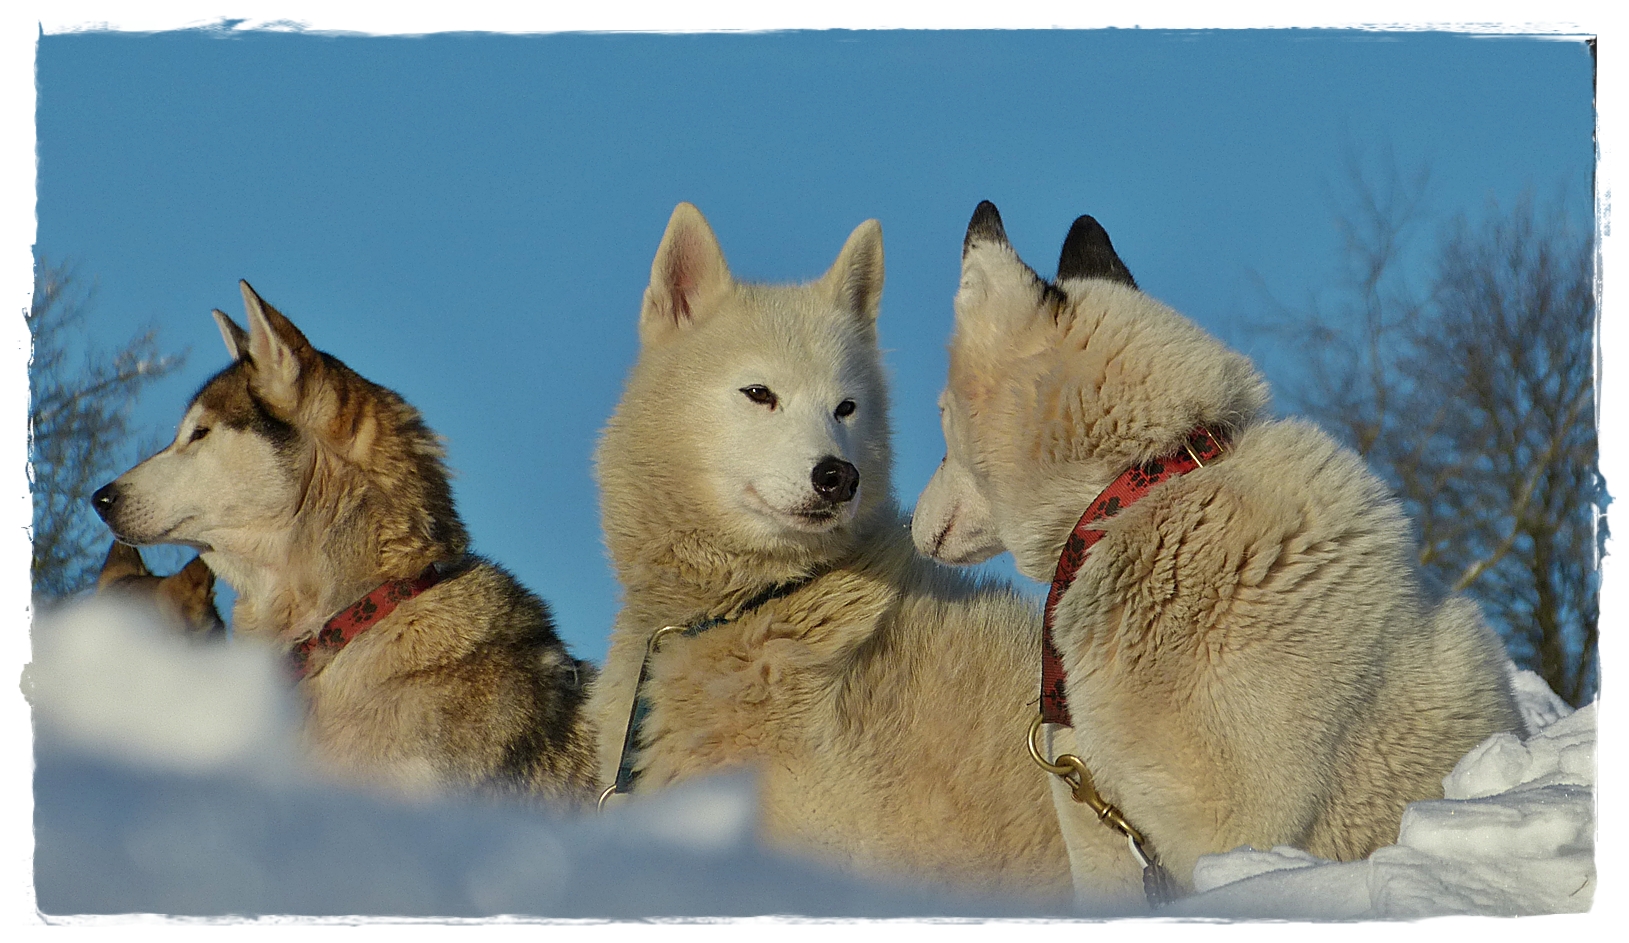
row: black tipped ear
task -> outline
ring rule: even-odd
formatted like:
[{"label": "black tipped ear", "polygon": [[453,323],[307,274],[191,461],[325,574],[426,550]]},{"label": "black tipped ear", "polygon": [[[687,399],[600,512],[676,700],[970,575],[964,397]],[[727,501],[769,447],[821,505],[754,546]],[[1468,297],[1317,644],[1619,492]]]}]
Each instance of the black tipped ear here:
[{"label": "black tipped ear", "polygon": [[1083,215],[1074,220],[1062,247],[1058,265],[1057,280],[1085,278],[1100,278],[1114,281],[1136,288],[1135,279],[1115,252],[1105,229],[1091,215]]},{"label": "black tipped ear", "polygon": [[1010,245],[998,211],[994,204],[987,200],[978,204],[970,221],[964,241],[963,251],[964,255],[974,243],[993,243],[1003,245]]}]

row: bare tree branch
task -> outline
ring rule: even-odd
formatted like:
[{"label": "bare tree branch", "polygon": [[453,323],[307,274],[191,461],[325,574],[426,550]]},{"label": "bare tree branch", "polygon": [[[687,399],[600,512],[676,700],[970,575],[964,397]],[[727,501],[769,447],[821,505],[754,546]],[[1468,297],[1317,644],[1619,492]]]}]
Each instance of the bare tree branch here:
[{"label": "bare tree branch", "polygon": [[[116,473],[129,455],[129,408],[143,385],[178,368],[184,357],[158,354],[155,331],[143,332],[108,357],[96,350],[82,328],[87,299],[78,294],[71,269],[37,262],[34,296],[26,318],[34,343],[30,367],[30,475],[34,505],[31,574],[36,596],[65,598],[88,586],[105,551],[109,535],[89,507],[92,493]],[[69,351],[77,346],[86,347],[81,369],[68,368]]]},{"label": "bare tree branch", "polygon": [[[1604,534],[1603,487],[1597,471],[1593,258],[1590,241],[1560,212],[1539,213],[1528,198],[1507,209],[1492,207],[1478,223],[1461,218],[1441,234],[1429,254],[1408,249],[1423,211],[1426,174],[1404,178],[1392,168],[1375,181],[1353,169],[1350,198],[1337,224],[1346,256],[1345,280],[1332,305],[1315,299],[1298,311],[1275,302],[1256,330],[1287,337],[1308,356],[1303,382],[1288,398],[1359,452],[1390,483],[1420,530],[1420,566],[1446,587],[1475,597],[1520,664],[1538,671],[1557,693],[1577,704],[1592,696],[1597,682],[1598,559]],[[1406,273],[1432,271],[1424,291],[1409,285]]]},{"label": "bare tree branch", "polygon": [[1518,538],[1534,526],[1528,515],[1534,494],[1541,481],[1561,455],[1561,451],[1566,442],[1567,430],[1577,419],[1587,401],[1594,401],[1593,388],[1582,392],[1574,401],[1563,421],[1558,424],[1544,452],[1535,459],[1511,503],[1509,511],[1510,525],[1508,531],[1496,547],[1485,556],[1472,562],[1452,585],[1451,592],[1461,592],[1470,586],[1486,571],[1497,564],[1515,548]]}]

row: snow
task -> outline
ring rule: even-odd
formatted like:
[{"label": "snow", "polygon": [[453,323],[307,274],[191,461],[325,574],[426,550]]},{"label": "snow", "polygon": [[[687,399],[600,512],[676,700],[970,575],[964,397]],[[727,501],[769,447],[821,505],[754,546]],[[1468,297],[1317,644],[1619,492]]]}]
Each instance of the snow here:
[{"label": "snow", "polygon": [[331,782],[299,757],[293,705],[275,653],[247,643],[198,643],[174,636],[142,616],[98,601],[35,628],[35,657],[22,682],[36,713],[35,886],[39,910],[50,915],[142,913],[226,916],[271,914],[484,917],[508,914],[615,919],[783,914],[836,917],[1035,915],[1037,910],[1011,901],[956,896],[906,883],[856,879],[824,864],[763,848],[755,840],[755,789],[749,776],[724,777],[617,804],[602,815],[576,815],[499,798],[426,798],[363,792]]},{"label": "snow", "polygon": [[1510,733],[1493,735],[1465,756],[1444,780],[1445,799],[1415,802],[1405,810],[1397,844],[1376,850],[1365,862],[1325,862],[1297,849],[1282,847],[1265,852],[1246,849],[1201,858],[1194,870],[1196,894],[1168,908],[1171,915],[1308,919],[1415,918],[1456,914],[1524,915],[1588,911],[1594,896],[1594,793],[1596,705],[1570,712],[1531,671],[1517,675],[1525,719],[1538,732],[1525,741]]},{"label": "snow", "polygon": [[[1081,913],[1040,911],[1031,903],[848,875],[830,865],[757,843],[753,782],[746,776],[725,777],[618,804],[603,815],[577,814],[496,798],[426,798],[359,791],[330,781],[300,757],[293,703],[275,653],[247,643],[209,644],[180,639],[136,613],[98,603],[77,607],[35,627],[35,659],[22,681],[36,717],[35,886],[39,910],[48,915],[153,913],[223,917],[279,914],[483,918],[509,914],[560,919],[794,915],[813,917],[1070,917]],[[1327,862],[1295,849],[1238,850],[1201,859],[1193,875],[1197,893],[1159,912],[1166,918],[1411,919],[1452,914],[1520,915],[1587,911],[1595,896],[1595,705],[1573,712],[1528,671],[1514,675],[1532,736],[1495,735],[1471,751],[1445,779],[1445,798],[1411,804],[1395,843],[1358,862]]]},{"label": "snow", "polygon": [[245,766],[272,771],[296,761],[299,752],[293,736],[294,710],[274,656],[250,643],[216,644],[179,638],[159,626],[151,613],[96,598],[45,622],[35,634],[35,661],[24,670],[23,682],[39,721],[63,747],[105,752],[111,759],[194,772]]}]

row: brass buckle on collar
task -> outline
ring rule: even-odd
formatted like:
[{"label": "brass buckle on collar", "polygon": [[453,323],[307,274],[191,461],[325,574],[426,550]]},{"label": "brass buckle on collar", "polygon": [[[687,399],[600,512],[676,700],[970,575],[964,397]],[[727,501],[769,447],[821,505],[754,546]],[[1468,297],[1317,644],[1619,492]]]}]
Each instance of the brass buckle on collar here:
[{"label": "brass buckle on collar", "polygon": [[[1216,457],[1218,458],[1226,454],[1228,447],[1226,442],[1220,438],[1207,427],[1203,427],[1199,430],[1216,448]],[[1192,442],[1192,436],[1183,439],[1183,448],[1198,468],[1204,468],[1207,464],[1199,455],[1193,447]]]},{"label": "brass buckle on collar", "polygon": [[1146,838],[1129,822],[1118,808],[1101,797],[1083,761],[1075,754],[1060,754],[1054,762],[1046,760],[1040,748],[1039,735],[1044,719],[1039,712],[1031,723],[1027,743],[1032,759],[1047,772],[1057,776],[1070,785],[1072,799],[1090,807],[1100,821],[1125,837],[1130,851],[1142,869],[1144,892],[1150,906],[1156,908],[1175,899],[1177,894],[1176,886],[1170,875],[1150,849]]},{"label": "brass buckle on collar", "polygon": [[1027,743],[1032,759],[1047,772],[1057,776],[1070,785],[1072,797],[1091,808],[1100,820],[1140,842],[1143,838],[1125,819],[1117,808],[1103,799],[1096,789],[1092,778],[1083,761],[1074,754],[1060,754],[1054,762],[1045,759],[1040,747],[1039,737],[1044,720],[1039,712],[1031,723]]}]

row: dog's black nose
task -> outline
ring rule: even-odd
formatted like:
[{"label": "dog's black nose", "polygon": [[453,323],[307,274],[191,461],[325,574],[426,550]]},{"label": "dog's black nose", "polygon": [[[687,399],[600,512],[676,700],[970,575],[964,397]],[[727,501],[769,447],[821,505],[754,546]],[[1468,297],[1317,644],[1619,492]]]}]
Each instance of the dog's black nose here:
[{"label": "dog's black nose", "polygon": [[859,473],[855,466],[838,458],[827,456],[815,466],[812,473],[812,483],[815,490],[820,496],[831,502],[838,503],[847,502],[853,498],[857,490],[859,482]]},{"label": "dog's black nose", "polygon": [[92,497],[93,506],[101,518],[105,521],[118,502],[119,498],[119,492],[115,483],[109,483],[96,491]]}]

